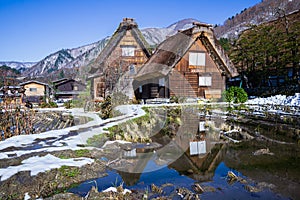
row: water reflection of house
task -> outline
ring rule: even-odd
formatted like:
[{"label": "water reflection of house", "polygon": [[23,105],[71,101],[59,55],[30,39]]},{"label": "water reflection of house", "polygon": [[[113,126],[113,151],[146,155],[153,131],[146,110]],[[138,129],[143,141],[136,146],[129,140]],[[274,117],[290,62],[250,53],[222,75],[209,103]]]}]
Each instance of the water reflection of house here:
[{"label": "water reflection of house", "polygon": [[225,83],[226,77],[236,76],[237,72],[222,48],[218,43],[215,37],[211,26],[207,24],[196,23],[194,27],[180,32],[175,35],[168,38],[160,44],[155,52],[143,66],[136,76],[134,82],[135,94],[137,99],[166,98],[173,96],[195,97],[214,98],[220,98],[222,92],[225,88]]},{"label": "water reflection of house", "polygon": [[133,158],[137,156],[137,152],[135,147],[134,149],[128,150],[124,150],[124,157],[129,158]]},{"label": "water reflection of house", "polygon": [[51,89],[49,85],[45,83],[38,81],[34,80],[30,80],[19,84],[25,88],[25,101],[31,102],[34,103],[38,103],[42,101],[47,102],[49,99],[51,91]]},{"label": "water reflection of house", "polygon": [[133,93],[132,83],[133,77],[139,69],[141,65],[145,63],[150,56],[149,48],[147,43],[139,29],[137,23],[131,18],[124,18],[115,32],[110,39],[107,44],[92,64],[91,63],[92,67],[90,71],[91,76],[89,78],[91,82],[92,95],[95,100],[103,100],[106,94],[111,94],[118,84],[118,88],[132,99]]},{"label": "water reflection of house", "polygon": [[[126,184],[133,184],[138,182],[141,174],[150,171],[149,165],[154,166],[150,163],[155,163],[155,165],[160,167],[167,166],[176,170],[182,174],[188,175],[197,180],[211,180],[214,174],[215,169],[219,163],[222,156],[223,148],[223,144],[219,144],[219,131],[206,127],[210,124],[214,124],[210,120],[206,120],[204,116],[199,116],[199,111],[198,107],[186,107],[181,109],[181,125],[176,132],[169,135],[162,131],[162,132],[154,134],[151,138],[152,139],[151,148],[148,148],[148,145],[140,146],[133,144],[122,148],[122,154],[123,158],[121,162],[116,162],[112,167],[118,171]],[[191,142],[199,142],[200,148],[194,153],[190,153],[191,149],[190,146]],[[154,147],[153,142],[158,145]],[[152,168],[152,171],[157,169]]]},{"label": "water reflection of house", "polygon": [[[177,131],[177,136],[175,137],[175,141],[177,148],[182,150],[183,152],[176,162],[171,163],[169,166],[184,174],[188,175],[197,180],[201,181],[205,180],[209,180],[213,177],[214,171],[221,159],[222,155],[223,144],[219,144],[219,132],[206,128],[207,124],[213,124],[213,122],[207,120],[203,117],[200,118],[197,112],[197,110],[193,111],[187,110],[189,114],[183,123],[182,130]],[[188,134],[189,131],[193,133]],[[190,172],[192,169],[193,173]]]},{"label": "water reflection of house", "polygon": [[122,179],[127,186],[131,186],[136,184],[139,181],[140,177],[144,170],[147,164],[151,158],[152,157],[152,153],[138,153],[137,154],[136,149],[131,149],[133,150],[125,151],[123,155],[127,162],[124,165],[124,163],[119,166],[113,168],[117,169],[119,174],[121,175]]}]

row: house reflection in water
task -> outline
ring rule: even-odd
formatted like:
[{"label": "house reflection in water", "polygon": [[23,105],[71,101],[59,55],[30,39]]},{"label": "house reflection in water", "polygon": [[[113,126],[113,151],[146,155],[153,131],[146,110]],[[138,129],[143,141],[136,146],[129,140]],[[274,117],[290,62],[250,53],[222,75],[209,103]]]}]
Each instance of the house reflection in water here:
[{"label": "house reflection in water", "polygon": [[136,148],[129,150],[124,150],[124,157],[127,158],[133,158],[137,156]]},{"label": "house reflection in water", "polygon": [[133,146],[131,148],[124,150],[122,154],[124,159],[117,168],[118,172],[122,177],[126,185],[133,185],[139,181],[141,174],[157,170],[163,167],[171,168],[198,181],[211,181],[215,170],[224,154],[225,145],[220,141],[219,134],[220,129],[215,127],[225,122],[215,120],[207,119],[203,116],[199,117],[197,108],[194,110],[186,110],[190,114],[181,116],[182,123],[175,135],[157,134],[152,139],[153,143],[159,144],[159,146],[149,148],[147,145]]},{"label": "house reflection in water", "polygon": [[189,143],[190,155],[206,154],[205,153],[207,152],[206,149],[205,130],[206,132],[205,123],[207,121],[200,121],[199,124],[199,130],[198,128],[199,134],[199,139],[198,139],[195,141],[190,141]]},{"label": "house reflection in water", "polygon": [[206,152],[206,142],[205,140],[203,141],[191,141],[190,144],[190,155],[192,155],[205,154]]}]

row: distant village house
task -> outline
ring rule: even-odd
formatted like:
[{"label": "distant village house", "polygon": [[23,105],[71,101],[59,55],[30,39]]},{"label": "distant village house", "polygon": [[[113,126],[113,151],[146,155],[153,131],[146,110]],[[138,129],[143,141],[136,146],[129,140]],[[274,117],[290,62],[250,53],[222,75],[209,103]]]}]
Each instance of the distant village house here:
[{"label": "distant village house", "polygon": [[235,68],[232,64],[222,48],[218,43],[211,26],[207,24],[199,23],[194,23],[194,27],[177,33],[177,34],[168,38],[159,45],[157,49],[147,62],[144,64],[135,77],[133,85],[135,89],[135,94],[137,99],[169,98],[172,96],[184,97],[221,98],[222,91],[225,89],[225,82],[227,77],[232,77],[238,74]]},{"label": "distant village house", "polygon": [[49,101],[50,96],[51,92],[52,92],[50,87],[48,84],[38,81],[34,80],[30,80],[22,83],[20,83],[20,86],[24,87],[25,91],[25,95],[24,99],[26,102],[37,103],[45,102],[48,103]]},{"label": "distant village house", "polygon": [[77,98],[80,94],[81,93],[86,90],[86,85],[80,82],[73,79],[59,79],[61,80],[54,81],[53,84],[55,95],[54,93],[56,99],[61,99],[61,100],[65,99],[69,100],[72,99]]},{"label": "distant village house", "polygon": [[24,94],[25,90],[22,86],[4,86],[0,88],[0,105],[2,104],[19,105],[23,103]]}]

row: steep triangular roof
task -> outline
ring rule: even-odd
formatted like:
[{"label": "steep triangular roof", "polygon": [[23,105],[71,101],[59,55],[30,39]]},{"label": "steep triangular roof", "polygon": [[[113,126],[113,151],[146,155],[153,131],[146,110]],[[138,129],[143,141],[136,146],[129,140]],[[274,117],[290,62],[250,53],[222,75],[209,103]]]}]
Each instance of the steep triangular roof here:
[{"label": "steep triangular roof", "polygon": [[61,81],[55,84],[54,83],[55,87],[57,87],[61,85],[65,84],[69,82],[73,82],[77,84],[79,84],[83,86],[86,86],[84,83],[77,81],[73,79],[68,79]]},{"label": "steep triangular roof", "polygon": [[58,79],[51,82],[54,84],[54,85],[64,81],[69,80],[66,78],[60,78],[62,79]]},{"label": "steep triangular roof", "polygon": [[105,65],[104,63],[106,60],[117,46],[128,30],[132,32],[131,33],[138,43],[147,57],[150,57],[149,46],[138,27],[137,23],[131,18],[124,18],[115,32],[97,58],[96,58],[90,71],[90,73],[100,73],[99,69],[103,68]]},{"label": "steep triangular roof", "polygon": [[154,53],[150,58],[141,68],[136,75],[135,80],[142,81],[148,79],[166,76],[176,65],[197,40],[201,40],[211,58],[217,63],[217,66],[221,73],[223,73],[229,77],[236,76],[237,74],[236,70],[230,61],[228,57],[224,52],[221,46],[217,43],[210,25],[199,23],[195,23],[195,26],[189,29],[179,32],[173,36],[169,37],[163,42],[159,45]]}]

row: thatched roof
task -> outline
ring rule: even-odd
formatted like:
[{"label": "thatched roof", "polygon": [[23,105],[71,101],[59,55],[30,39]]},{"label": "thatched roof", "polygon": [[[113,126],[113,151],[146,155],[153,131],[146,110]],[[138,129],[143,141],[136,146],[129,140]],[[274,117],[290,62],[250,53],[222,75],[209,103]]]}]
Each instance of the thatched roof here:
[{"label": "thatched roof", "polygon": [[106,60],[114,50],[117,46],[126,33],[126,31],[131,31],[131,33],[138,43],[147,57],[150,57],[150,52],[148,51],[149,47],[148,43],[147,43],[138,27],[137,23],[131,18],[124,18],[115,32],[97,58],[96,58],[90,71],[91,74],[97,73],[101,73],[101,71],[105,65]]},{"label": "thatched roof", "polygon": [[[222,49],[216,42],[210,25],[196,23],[194,27],[180,32],[168,38],[163,42],[159,45],[154,53],[150,58],[141,68],[136,75],[135,80],[139,81],[143,81],[148,79],[162,77],[167,75],[176,65],[183,57],[195,42],[199,39],[207,50],[212,59],[216,62],[218,67],[221,72],[226,74],[229,77],[235,76],[237,72],[231,63],[228,57],[222,50]],[[215,42],[211,40],[210,36],[212,36],[215,40]]]}]

